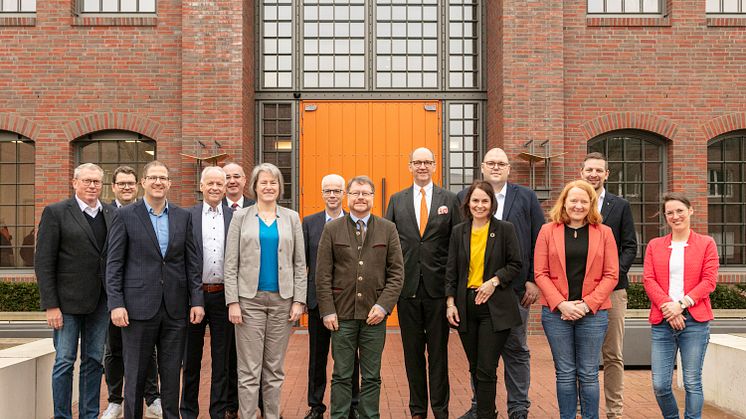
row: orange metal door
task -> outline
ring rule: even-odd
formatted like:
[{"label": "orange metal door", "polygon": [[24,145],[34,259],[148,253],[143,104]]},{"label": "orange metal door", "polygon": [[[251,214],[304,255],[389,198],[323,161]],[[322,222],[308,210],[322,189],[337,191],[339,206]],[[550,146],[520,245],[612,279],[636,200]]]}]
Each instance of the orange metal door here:
[{"label": "orange metal door", "polygon": [[[348,180],[357,175],[367,175],[375,182],[376,192],[373,213],[383,215],[391,195],[412,184],[412,177],[408,169],[409,154],[417,147],[427,147],[435,152],[435,161],[442,162],[441,121],[441,104],[436,101],[396,101],[392,102],[374,101],[359,102],[349,101],[303,101],[300,108],[300,210],[302,217],[324,209],[320,188],[321,179],[327,174],[336,173]],[[398,326],[397,314],[393,312],[388,321],[388,326]],[[436,165],[435,179],[440,179],[440,165]]]}]

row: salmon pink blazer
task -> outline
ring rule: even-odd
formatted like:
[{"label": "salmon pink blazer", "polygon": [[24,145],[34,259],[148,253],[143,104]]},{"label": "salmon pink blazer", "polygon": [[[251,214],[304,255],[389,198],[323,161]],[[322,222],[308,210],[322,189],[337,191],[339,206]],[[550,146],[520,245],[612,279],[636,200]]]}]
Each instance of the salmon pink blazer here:
[{"label": "salmon pink blazer", "polygon": [[[618,282],[619,269],[617,245],[612,231],[608,226],[601,224],[589,224],[588,253],[582,291],[582,298],[594,314],[599,310],[611,308],[610,296]],[[569,290],[567,275],[565,255],[565,224],[551,222],[542,226],[537,239],[534,254],[534,261],[535,281],[541,291],[540,303],[553,311],[562,302],[568,300]]]},{"label": "salmon pink blazer", "polygon": [[[692,299],[695,304],[687,309],[695,321],[702,322],[712,320],[713,316],[709,294],[716,288],[719,265],[719,259],[716,245],[712,237],[691,232],[684,252],[684,293]],[[650,324],[657,324],[665,320],[659,306],[673,300],[668,296],[669,286],[669,264],[672,251],[671,247],[672,235],[668,235],[651,240],[648,244],[645,255],[643,284],[651,303],[649,318]]]}]

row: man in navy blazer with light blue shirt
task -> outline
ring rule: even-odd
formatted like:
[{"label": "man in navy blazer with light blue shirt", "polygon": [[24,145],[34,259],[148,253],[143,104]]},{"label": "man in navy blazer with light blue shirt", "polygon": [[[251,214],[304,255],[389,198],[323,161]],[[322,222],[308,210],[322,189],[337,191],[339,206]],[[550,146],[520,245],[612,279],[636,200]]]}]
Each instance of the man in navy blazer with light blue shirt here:
[{"label": "man in navy blazer with light blue shirt", "polygon": [[[522,419],[528,417],[530,402],[528,395],[530,383],[530,354],[527,342],[527,332],[526,327],[530,306],[539,298],[539,289],[533,281],[533,253],[540,228],[545,222],[544,214],[535,192],[528,188],[507,181],[510,173],[510,164],[506,154],[501,148],[493,148],[486,153],[481,164],[481,169],[484,179],[492,185],[495,191],[498,207],[495,217],[512,223],[517,234],[521,250],[522,268],[520,276],[511,284],[520,302],[519,306],[523,322],[521,327],[513,328],[502,353],[505,372],[504,376],[507,393],[507,407],[509,419]],[[471,409],[461,417],[465,419],[476,418],[474,401]],[[466,189],[458,194],[459,201],[463,201]]]},{"label": "man in navy blazer with light blue shirt", "polygon": [[106,270],[108,301],[112,322],[122,328],[123,349],[125,369],[125,399],[136,403],[125,403],[125,419],[140,419],[143,413],[142,399],[149,360],[155,346],[157,350],[159,375],[161,380],[161,395],[164,419],[178,419],[180,371],[188,321],[199,323],[204,316],[204,306],[197,252],[192,234],[191,215],[187,211],[167,202],[167,193],[171,184],[168,168],[162,162],[154,161],[145,165],[141,182],[145,192],[142,200],[120,209],[115,214],[109,238],[109,256]]}]

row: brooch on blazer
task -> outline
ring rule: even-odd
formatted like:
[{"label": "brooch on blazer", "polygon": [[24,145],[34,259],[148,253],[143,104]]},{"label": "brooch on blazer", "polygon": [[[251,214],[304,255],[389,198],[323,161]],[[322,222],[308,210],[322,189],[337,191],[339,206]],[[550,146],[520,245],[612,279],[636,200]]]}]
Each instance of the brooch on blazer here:
[{"label": "brooch on blazer", "polygon": [[495,233],[493,231],[491,234],[490,232],[490,237],[493,238],[495,237]]},{"label": "brooch on blazer", "polygon": [[448,214],[449,211],[447,206],[440,206],[437,211],[438,216],[439,215]]}]

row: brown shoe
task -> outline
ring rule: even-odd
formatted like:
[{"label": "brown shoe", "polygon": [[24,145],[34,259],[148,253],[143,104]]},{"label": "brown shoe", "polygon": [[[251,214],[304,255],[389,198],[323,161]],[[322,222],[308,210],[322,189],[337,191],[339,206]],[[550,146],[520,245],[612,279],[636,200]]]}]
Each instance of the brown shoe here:
[{"label": "brown shoe", "polygon": [[412,419],[426,419],[426,416],[424,415],[415,414],[417,415],[412,415]]},{"label": "brown shoe", "polygon": [[235,411],[226,410],[224,414],[224,419],[237,419],[238,417],[238,413]]}]

